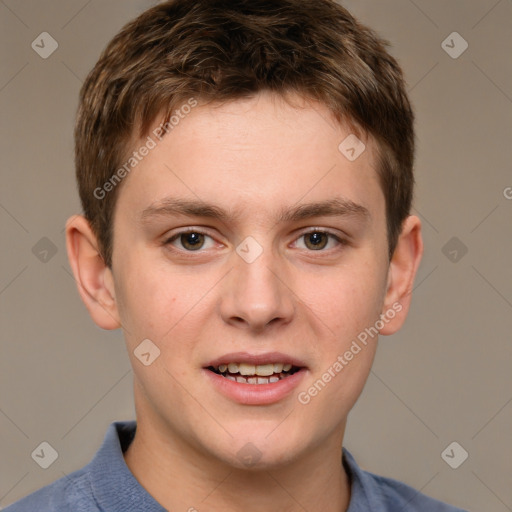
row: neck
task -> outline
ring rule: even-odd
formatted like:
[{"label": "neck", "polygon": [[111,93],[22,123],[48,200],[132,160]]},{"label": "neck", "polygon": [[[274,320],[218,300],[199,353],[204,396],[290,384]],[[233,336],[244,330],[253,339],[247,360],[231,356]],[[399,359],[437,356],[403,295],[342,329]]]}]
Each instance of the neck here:
[{"label": "neck", "polygon": [[234,512],[242,510],[249,512],[264,510],[271,511],[297,512],[307,510],[322,510],[326,512],[346,511],[350,500],[350,482],[342,463],[342,445],[343,433],[339,433],[291,462],[263,469],[239,469],[219,460],[192,446],[169,431],[163,432],[153,428],[154,423],[138,421],[136,436],[125,454],[125,461],[139,483],[166,509],[196,512],[207,508],[209,512]]}]

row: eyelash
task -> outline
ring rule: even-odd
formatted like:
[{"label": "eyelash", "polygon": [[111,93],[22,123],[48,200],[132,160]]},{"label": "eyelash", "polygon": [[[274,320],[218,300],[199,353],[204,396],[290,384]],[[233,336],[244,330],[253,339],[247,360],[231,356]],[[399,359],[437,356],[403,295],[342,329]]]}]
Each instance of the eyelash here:
[{"label": "eyelash", "polygon": [[[326,234],[330,239],[334,239],[338,244],[338,250],[343,246],[348,245],[348,241],[327,230],[323,229],[315,228],[300,234],[296,239],[297,240],[314,233]],[[180,231],[174,234],[163,242],[163,246],[172,246],[172,242],[179,239],[181,235],[192,233],[201,234],[213,239],[213,237],[207,233],[198,229],[191,228]],[[178,249],[173,247],[173,250],[180,252],[190,253],[191,254],[204,252],[202,248],[195,251],[184,249]],[[311,253],[326,253],[336,249],[335,247],[330,249],[306,250]]]}]

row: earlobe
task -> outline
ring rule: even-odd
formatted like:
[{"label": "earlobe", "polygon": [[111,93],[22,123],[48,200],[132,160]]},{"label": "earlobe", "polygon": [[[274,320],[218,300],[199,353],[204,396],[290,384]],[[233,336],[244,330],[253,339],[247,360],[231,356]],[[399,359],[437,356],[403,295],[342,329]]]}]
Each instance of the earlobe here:
[{"label": "earlobe", "polygon": [[384,315],[385,325],[380,331],[381,335],[391,335],[400,329],[405,321],[410,306],[414,281],[423,253],[423,243],[421,233],[421,222],[417,216],[409,216],[404,221],[399,239],[389,266],[387,288],[382,313]]},{"label": "earlobe", "polygon": [[120,328],[119,315],[115,297],[113,277],[110,269],[106,266],[98,248],[97,240],[86,218],[80,215],[73,215],[66,223],[66,244],[69,262],[73,272],[79,293],[93,320],[99,327],[109,330]]}]

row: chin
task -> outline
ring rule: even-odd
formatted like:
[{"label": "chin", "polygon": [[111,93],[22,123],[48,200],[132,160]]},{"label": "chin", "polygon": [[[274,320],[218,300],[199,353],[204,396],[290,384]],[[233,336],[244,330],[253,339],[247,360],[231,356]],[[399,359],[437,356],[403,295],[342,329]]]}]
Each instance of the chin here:
[{"label": "chin", "polygon": [[235,427],[225,426],[232,436],[225,436],[222,442],[211,446],[211,438],[208,439],[209,448],[214,456],[234,468],[254,471],[276,468],[287,465],[300,456],[310,444],[302,431],[300,436],[290,435],[290,425],[283,426],[282,432],[277,433],[276,424],[268,422],[251,422],[245,421]]}]

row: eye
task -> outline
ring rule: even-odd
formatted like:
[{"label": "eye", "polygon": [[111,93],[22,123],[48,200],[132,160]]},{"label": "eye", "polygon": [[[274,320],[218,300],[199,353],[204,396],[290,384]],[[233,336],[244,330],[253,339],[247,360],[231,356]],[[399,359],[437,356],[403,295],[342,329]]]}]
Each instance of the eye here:
[{"label": "eye", "polygon": [[[165,245],[169,244],[176,247],[177,243],[181,244],[182,248],[189,252],[193,251],[197,251],[201,249],[206,249],[214,246],[212,237],[201,232],[196,230],[189,230],[177,233],[165,241]],[[210,244],[205,246],[206,239],[210,239]]]},{"label": "eye", "polygon": [[[190,230],[181,231],[173,235],[164,242],[164,245],[171,245],[176,248],[188,252],[195,252],[204,249],[208,249],[214,247],[215,243],[212,237],[196,229],[188,229]],[[295,243],[301,249],[307,249],[311,251],[322,251],[327,248],[327,250],[346,244],[343,240],[334,234],[323,230],[315,229],[301,235]],[[303,244],[299,243],[303,240]]]},{"label": "eye", "polygon": [[[324,249],[328,246],[329,242],[334,240],[334,246],[343,245],[344,243],[342,239],[332,233],[324,231],[318,230],[314,230],[303,234],[298,238],[297,243],[301,240],[304,240],[304,247],[313,251],[320,251]],[[333,247],[332,246],[327,248],[329,249]],[[303,246],[298,248],[304,248]]]}]

